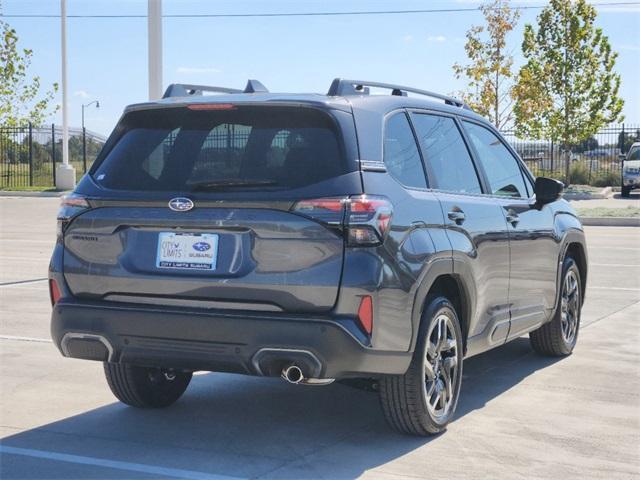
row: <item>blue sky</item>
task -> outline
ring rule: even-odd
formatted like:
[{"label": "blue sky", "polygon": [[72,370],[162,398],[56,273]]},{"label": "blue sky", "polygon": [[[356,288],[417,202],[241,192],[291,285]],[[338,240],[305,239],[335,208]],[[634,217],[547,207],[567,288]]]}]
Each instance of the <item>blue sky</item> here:
[{"label": "blue sky", "polygon": [[[249,18],[167,18],[163,19],[164,39],[164,84],[178,82],[243,87],[247,78],[258,78],[272,91],[325,92],[334,77],[360,78],[410,85],[446,93],[462,88],[462,82],[455,80],[451,67],[454,62],[466,62],[464,48],[465,32],[471,25],[481,23],[482,14],[469,12],[372,16]],[[81,104],[98,99],[102,108],[86,111],[86,128],[105,134],[111,131],[126,104],[147,100],[147,42],[145,18],[68,18],[68,50],[70,126],[80,126]],[[163,0],[164,14],[349,11],[354,10],[403,10],[431,8],[476,7],[480,2],[473,0],[433,1],[349,0],[297,1],[287,0]],[[617,69],[622,77],[621,95],[625,100],[625,122],[640,124],[640,5],[598,7],[598,22],[619,54]],[[40,75],[45,86],[60,80],[60,20],[56,18],[6,18],[19,34],[21,47],[34,49],[32,73]],[[68,14],[146,14],[147,0],[68,0]],[[2,0],[3,14],[59,14],[58,0]],[[519,52],[524,24],[534,22],[539,10],[525,10],[509,41],[516,54],[516,65],[522,64]],[[545,1],[513,0],[513,5],[543,5]],[[61,122],[59,113],[50,121]],[[597,0],[598,4],[615,0]]]}]

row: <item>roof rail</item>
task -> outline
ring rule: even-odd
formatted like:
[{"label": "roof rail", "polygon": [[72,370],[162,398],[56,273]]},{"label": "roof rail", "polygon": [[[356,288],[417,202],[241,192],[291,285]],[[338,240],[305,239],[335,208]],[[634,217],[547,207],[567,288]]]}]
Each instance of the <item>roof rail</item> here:
[{"label": "roof rail", "polygon": [[162,98],[178,97],[199,96],[203,95],[206,92],[211,92],[227,94],[250,93],[267,93],[268,89],[263,84],[257,80],[249,79],[244,90],[224,87],[184,84],[173,84],[169,85]]},{"label": "roof rail", "polygon": [[470,110],[470,107],[464,102],[453,97],[429,91],[403,86],[378,82],[358,80],[352,80],[336,78],[333,81],[327,94],[329,96],[369,95],[369,87],[388,89],[391,90],[391,95],[398,96],[407,96],[407,92],[409,92],[442,100],[447,104]]}]

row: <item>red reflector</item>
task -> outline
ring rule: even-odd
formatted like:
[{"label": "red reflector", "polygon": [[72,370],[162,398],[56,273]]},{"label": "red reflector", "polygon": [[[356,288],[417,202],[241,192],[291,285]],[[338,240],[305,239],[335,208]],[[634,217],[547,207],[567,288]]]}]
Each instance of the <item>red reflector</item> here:
[{"label": "red reflector", "polygon": [[197,111],[201,111],[205,110],[209,111],[214,110],[234,110],[236,109],[235,105],[231,104],[215,103],[210,104],[192,104],[187,106],[188,109]]},{"label": "red reflector", "polygon": [[373,311],[372,300],[371,296],[362,296],[358,312],[358,319],[361,325],[367,334],[371,336],[373,324]]},{"label": "red reflector", "polygon": [[62,295],[57,283],[54,279],[50,279],[49,282],[49,290],[51,302],[52,306],[56,304],[58,302]]}]

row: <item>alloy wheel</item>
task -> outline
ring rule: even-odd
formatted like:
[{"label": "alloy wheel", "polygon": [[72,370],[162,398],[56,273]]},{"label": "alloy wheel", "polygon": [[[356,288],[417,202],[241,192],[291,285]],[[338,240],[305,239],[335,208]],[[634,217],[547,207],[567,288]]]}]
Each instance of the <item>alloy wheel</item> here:
[{"label": "alloy wheel", "polygon": [[458,351],[456,333],[453,322],[447,314],[440,313],[430,327],[427,337],[427,346],[424,361],[424,393],[428,409],[433,418],[438,420],[447,416],[453,407],[455,399],[455,387],[457,383],[458,367]]},{"label": "alloy wheel", "polygon": [[568,344],[573,344],[577,333],[579,317],[580,297],[579,284],[576,272],[572,270],[568,270],[565,276],[563,284],[561,300],[561,330],[564,341]]}]

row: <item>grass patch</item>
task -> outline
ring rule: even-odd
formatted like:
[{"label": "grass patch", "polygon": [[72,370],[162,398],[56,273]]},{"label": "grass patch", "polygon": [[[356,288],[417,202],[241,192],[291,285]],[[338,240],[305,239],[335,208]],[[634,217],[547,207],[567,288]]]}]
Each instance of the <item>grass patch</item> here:
[{"label": "grass patch", "polygon": [[50,186],[12,186],[10,187],[4,187],[0,188],[0,192],[4,191],[21,192],[58,192],[63,191]]},{"label": "grass patch", "polygon": [[599,193],[602,191],[602,187],[596,187],[588,185],[572,184],[564,190],[564,193],[581,194],[590,194]]},{"label": "grass patch", "polygon": [[640,218],[640,208],[631,206],[624,208],[607,208],[603,207],[597,208],[580,208],[576,209],[579,216],[582,217],[588,217],[592,218],[597,217],[601,218],[604,217],[633,218]]}]

